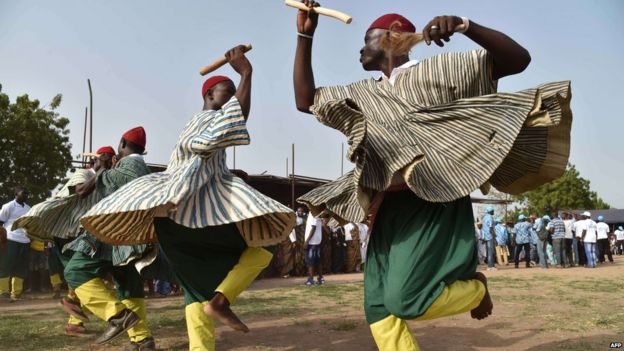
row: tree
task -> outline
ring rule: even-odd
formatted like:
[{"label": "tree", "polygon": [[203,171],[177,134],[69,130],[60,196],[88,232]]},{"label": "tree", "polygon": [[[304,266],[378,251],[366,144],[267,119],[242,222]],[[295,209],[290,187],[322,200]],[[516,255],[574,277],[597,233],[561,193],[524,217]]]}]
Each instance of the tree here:
[{"label": "tree", "polygon": [[534,190],[515,196],[515,200],[523,204],[523,209],[527,213],[547,214],[554,210],[606,209],[611,207],[599,197],[596,192],[590,190],[590,180],[581,177],[574,165],[569,164],[563,176]]},{"label": "tree", "polygon": [[27,94],[17,97],[15,103],[11,103],[8,95],[4,94],[0,84],[0,197],[3,201],[13,198],[13,188],[17,185],[25,186],[31,194],[29,203],[34,204],[41,201],[50,196],[52,190],[60,183],[65,181],[65,177],[71,165],[71,156],[69,138],[68,119],[60,116],[54,111],[61,103],[62,95],[56,95],[49,104],[49,108],[41,107],[39,100],[30,100]]}]

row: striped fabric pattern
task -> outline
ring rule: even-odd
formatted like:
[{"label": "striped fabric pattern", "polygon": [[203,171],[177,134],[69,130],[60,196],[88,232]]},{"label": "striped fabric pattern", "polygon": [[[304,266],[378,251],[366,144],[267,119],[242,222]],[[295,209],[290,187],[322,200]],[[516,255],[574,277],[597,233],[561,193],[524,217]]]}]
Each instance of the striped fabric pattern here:
[{"label": "striped fabric pattern", "polygon": [[249,144],[250,140],[238,100],[234,97],[219,110],[203,111],[193,117],[184,129],[170,159],[167,170],[142,177],[128,184],[100,202],[81,219],[82,224],[100,240],[113,244],[133,244],[153,242],[157,240],[153,224],[154,215],[163,208],[170,208],[169,217],[177,223],[190,228],[200,228],[235,223],[249,246],[271,245],[282,241],[291,231],[295,221],[294,211],[260,193],[229,172],[226,163],[225,149],[229,146]]},{"label": "striped fabric pattern", "polygon": [[103,243],[82,228],[81,227],[80,234],[76,239],[65,245],[62,249],[64,251],[69,250],[75,252],[80,252],[92,258],[110,261],[115,266],[121,266],[126,265],[137,259],[145,257],[148,252],[153,249],[153,246],[144,244],[136,245],[111,245]]},{"label": "striped fabric pattern", "polygon": [[85,169],[77,169],[68,181],[56,195],[32,207],[26,215],[21,217],[13,223],[13,228],[25,228],[28,236],[32,239],[46,241],[50,240],[54,237],[65,239],[78,237],[80,227],[79,218],[101,199],[97,192],[93,192],[89,196],[82,198],[73,193],[73,189],[76,185],[84,183],[95,175],[91,170]]},{"label": "striped fabric pattern", "polygon": [[447,53],[429,58],[399,74],[393,86],[385,80],[364,80],[345,86],[324,87],[317,89],[312,111],[320,122],[340,131],[348,137],[349,148],[347,156],[355,165],[355,169],[335,181],[322,186],[301,197],[299,201],[307,204],[315,215],[323,211],[331,213],[341,222],[364,221],[371,200],[376,193],[384,191],[391,185],[405,183],[418,197],[431,202],[450,202],[468,195],[474,190],[491,185],[504,192],[516,194],[529,190],[561,176],[565,169],[569,154],[569,142],[572,117],[569,107],[571,96],[569,82],[556,82],[515,93],[496,93],[496,82],[491,80],[492,59],[485,49],[462,53]]},{"label": "striped fabric pattern", "polygon": [[[138,258],[142,257],[151,249],[150,245],[141,244],[135,245],[110,245],[100,241],[93,235],[85,230],[85,228],[81,228],[80,235],[73,241],[65,245],[62,251],[69,250],[77,252],[81,252],[93,258],[102,259],[111,261],[113,265],[118,266],[125,265]],[[150,171],[141,155],[135,154],[131,154],[120,159],[117,163],[114,168],[103,171],[97,174],[96,183],[96,192],[103,197],[109,197],[126,184],[150,173]]]}]

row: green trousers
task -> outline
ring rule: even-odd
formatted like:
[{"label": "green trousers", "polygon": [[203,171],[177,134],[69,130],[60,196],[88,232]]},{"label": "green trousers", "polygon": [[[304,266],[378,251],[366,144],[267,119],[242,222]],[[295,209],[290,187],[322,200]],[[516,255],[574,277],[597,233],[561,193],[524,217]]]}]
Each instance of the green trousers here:
[{"label": "green trousers", "polygon": [[0,249],[0,279],[5,279],[11,277],[25,279],[28,273],[30,252],[30,243],[21,243],[10,240],[8,240],[7,245],[4,249]]},{"label": "green trousers", "polygon": [[119,300],[135,298],[144,298],[143,281],[140,275],[132,264],[121,266],[113,266],[112,261],[97,258],[93,258],[81,252],[74,252],[66,266],[64,272],[65,279],[69,287],[75,290],[84,284],[96,278],[104,278],[110,273],[114,281],[117,288]]},{"label": "green trousers", "polygon": [[73,238],[65,239],[54,237],[53,240],[54,245],[52,251],[48,257],[49,271],[51,276],[55,274],[62,274],[65,267],[73,255],[73,251],[67,250],[64,254],[62,251],[64,245],[74,240]]},{"label": "green trousers", "polygon": [[477,261],[474,239],[473,212],[470,198],[466,197],[449,203],[430,203],[419,198],[409,190],[400,192],[387,192],[377,215],[369,241],[365,269],[365,312],[368,323],[372,324],[392,315],[402,319],[412,319],[422,316],[443,291],[445,287],[459,280],[472,279],[476,271]]},{"label": "green trousers", "polygon": [[168,218],[155,218],[154,224],[160,246],[169,261],[178,281],[184,290],[186,305],[198,302],[203,302],[211,300],[217,288],[225,278],[230,270],[236,265],[247,246],[235,225],[231,224],[194,229],[180,225]]}]

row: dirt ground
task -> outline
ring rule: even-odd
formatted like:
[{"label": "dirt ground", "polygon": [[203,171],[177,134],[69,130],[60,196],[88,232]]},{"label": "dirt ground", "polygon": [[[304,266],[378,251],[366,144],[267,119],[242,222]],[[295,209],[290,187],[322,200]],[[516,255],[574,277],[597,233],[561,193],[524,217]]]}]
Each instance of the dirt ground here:
[{"label": "dirt ground", "polygon": [[[595,269],[574,268],[566,269],[552,269],[503,267],[496,271],[486,271],[494,304],[494,314],[483,321],[472,320],[468,314],[421,322],[409,322],[422,350],[608,350],[611,342],[624,342],[624,256],[617,256],[615,264],[604,264]],[[259,280],[241,296],[233,308],[251,328],[250,334],[240,334],[220,325],[216,327],[218,350],[352,350],[357,351],[376,350],[362,311],[362,274],[357,274],[327,276],[326,286],[304,287],[302,278]],[[123,336],[107,346],[93,347],[90,342],[104,329],[105,324],[94,317],[87,325],[91,332],[90,336],[82,338],[66,337],[63,329],[66,318],[56,301],[38,296],[33,296],[18,303],[0,303],[0,350],[93,350],[104,351],[124,349],[129,343]],[[148,319],[160,350],[188,350],[181,296],[157,299],[148,299]]]}]

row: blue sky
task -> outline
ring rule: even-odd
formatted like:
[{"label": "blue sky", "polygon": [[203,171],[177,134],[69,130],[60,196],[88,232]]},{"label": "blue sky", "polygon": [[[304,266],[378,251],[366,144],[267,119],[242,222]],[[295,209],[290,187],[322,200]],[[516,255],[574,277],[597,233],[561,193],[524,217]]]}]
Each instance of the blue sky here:
[{"label": "blue sky", "polygon": [[[284,176],[291,143],[296,143],[296,174],[332,179],[340,175],[341,143],[347,140],[339,133],[321,125],[312,116],[299,113],[294,106],[292,74],[296,33],[295,10],[284,6],[282,0],[126,1],[16,1],[0,0],[0,82],[11,99],[25,93],[46,103],[57,93],[63,93],[63,102],[58,112],[71,119],[73,154],[81,152],[84,109],[88,102],[87,78],[91,79],[94,92],[94,147],[117,144],[122,132],[139,124],[147,129],[147,162],[166,163],[182,127],[202,106],[200,89],[203,79],[196,71],[231,47],[241,43],[250,43],[255,47],[248,55],[254,67],[252,109],[248,125],[252,140],[252,145],[237,148],[236,166],[252,174],[265,172]],[[574,116],[571,159],[583,176],[591,180],[592,188],[612,206],[624,208],[624,191],[619,182],[624,171],[622,148],[624,126],[617,103],[624,101],[623,72],[624,50],[619,43],[624,35],[624,1],[591,1],[569,0],[479,1],[451,0],[432,2],[399,0],[391,1],[358,1],[332,0],[321,4],[349,13],[354,19],[351,26],[330,18],[322,18],[315,37],[313,60],[317,85],[342,84],[369,77],[370,73],[362,70],[358,61],[365,31],[370,22],[384,13],[397,12],[411,19],[419,29],[436,15],[450,14],[468,17],[478,23],[504,32],[526,47],[532,55],[532,63],[524,73],[499,81],[499,91],[516,91],[554,80],[572,80]],[[477,45],[458,33],[445,48],[416,46],[412,58],[424,58],[441,52],[473,50]],[[237,77],[228,66],[216,72]]]}]

